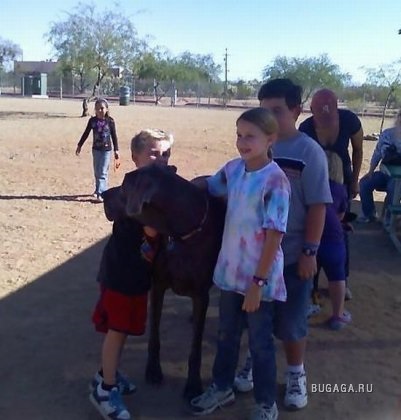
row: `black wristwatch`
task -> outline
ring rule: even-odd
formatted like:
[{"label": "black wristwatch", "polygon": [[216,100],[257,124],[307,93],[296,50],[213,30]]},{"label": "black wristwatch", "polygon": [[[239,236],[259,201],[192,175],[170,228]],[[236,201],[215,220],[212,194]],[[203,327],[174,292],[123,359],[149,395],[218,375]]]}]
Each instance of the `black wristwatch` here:
[{"label": "black wristwatch", "polygon": [[316,256],[317,252],[317,251],[318,250],[307,247],[304,247],[302,250],[302,253],[306,256]]},{"label": "black wristwatch", "polygon": [[262,278],[257,276],[253,276],[252,280],[253,280],[254,283],[260,287],[262,287],[267,284],[267,279]]}]

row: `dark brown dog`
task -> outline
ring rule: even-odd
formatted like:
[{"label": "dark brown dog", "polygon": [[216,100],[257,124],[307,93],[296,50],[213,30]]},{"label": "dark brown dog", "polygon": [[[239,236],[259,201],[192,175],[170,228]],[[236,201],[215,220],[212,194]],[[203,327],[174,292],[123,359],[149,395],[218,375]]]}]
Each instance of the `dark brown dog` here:
[{"label": "dark brown dog", "polygon": [[177,175],[174,169],[152,165],[126,174],[122,186],[127,215],[135,218],[144,225],[153,227],[164,236],[164,243],[154,261],[154,276],[151,294],[151,308],[150,331],[146,377],[150,383],[161,383],[163,378],[160,362],[160,345],[159,328],[165,291],[170,287],[176,294],[191,297],[193,305],[193,336],[188,365],[188,376],[183,395],[189,399],[202,393],[200,370],[201,366],[201,349],[206,313],[209,302],[209,290],[212,284],[213,272],[221,245],[225,213],[225,203],[209,195],[190,182]]}]

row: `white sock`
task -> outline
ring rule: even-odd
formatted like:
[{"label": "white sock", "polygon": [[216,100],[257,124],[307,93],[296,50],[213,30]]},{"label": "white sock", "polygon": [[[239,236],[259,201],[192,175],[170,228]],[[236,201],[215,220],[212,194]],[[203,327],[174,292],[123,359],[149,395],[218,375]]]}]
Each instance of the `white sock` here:
[{"label": "white sock", "polygon": [[292,373],[303,373],[304,371],[304,365],[303,363],[299,365],[288,365],[287,368],[287,372]]}]

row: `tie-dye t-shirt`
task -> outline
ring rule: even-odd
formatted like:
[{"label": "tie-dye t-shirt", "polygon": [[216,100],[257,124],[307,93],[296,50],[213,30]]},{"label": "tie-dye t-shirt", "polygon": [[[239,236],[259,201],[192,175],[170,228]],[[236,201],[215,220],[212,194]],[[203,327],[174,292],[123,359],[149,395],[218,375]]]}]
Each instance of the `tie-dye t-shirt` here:
[{"label": "tie-dye t-shirt", "polygon": [[[243,159],[239,158],[228,162],[225,166],[214,175],[207,179],[209,192],[216,196],[227,196],[228,200],[222,245],[214,273],[214,282],[219,289],[245,294],[251,283],[260,259],[265,238],[265,229],[275,230],[285,233],[288,214],[290,195],[290,184],[285,174],[274,161],[258,170],[247,172]],[[277,300],[286,301],[286,291],[283,274],[283,253],[280,245],[268,276],[268,283],[262,289],[262,300],[266,301]]]}]

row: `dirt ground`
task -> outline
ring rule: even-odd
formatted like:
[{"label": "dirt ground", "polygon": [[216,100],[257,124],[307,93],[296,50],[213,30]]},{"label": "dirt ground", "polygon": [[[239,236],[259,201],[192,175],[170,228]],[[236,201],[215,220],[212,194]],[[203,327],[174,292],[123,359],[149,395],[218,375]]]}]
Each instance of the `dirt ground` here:
[{"label": "dirt ground", "polygon": [[[81,106],[77,101],[42,100],[0,97],[0,378],[0,419],[15,420],[84,420],[95,420],[100,417],[88,401],[88,382],[98,367],[102,337],[92,329],[90,317],[98,292],[95,278],[102,249],[112,226],[104,217],[102,205],[92,203],[93,180],[89,138],[79,158],[74,155],[76,144],[86,124],[86,119],[79,118]],[[310,337],[306,360],[310,393],[309,405],[302,411],[290,414],[282,406],[284,364],[282,348],[277,344],[280,419],[308,419],[330,420],[345,419],[401,419],[401,258],[379,224],[356,227],[351,239],[351,286],[355,298],[347,304],[355,322],[348,328],[339,332],[328,331],[323,324],[330,310],[326,299],[322,314],[311,320]],[[110,186],[119,185],[125,171],[133,170],[129,152],[129,140],[137,130],[148,127],[158,127],[172,132],[176,138],[171,163],[177,165],[181,174],[187,178],[215,172],[225,161],[236,156],[234,122],[241,111],[171,108],[111,104],[111,113],[116,118],[123,168],[110,174]],[[136,394],[125,399],[135,419],[192,419],[180,395],[185,381],[190,334],[190,300],[167,294],[162,325],[162,360],[166,382],[158,388],[144,383],[147,336],[129,340],[122,361],[122,369],[135,379],[139,388]],[[212,300],[208,315],[203,351],[203,377],[205,385],[209,383],[214,355],[217,323],[217,291],[212,289]],[[208,417],[212,419],[246,419],[252,404],[252,395],[241,395],[233,406]],[[378,131],[380,121],[363,119],[366,134]],[[364,173],[366,169],[375,143],[365,141]],[[349,392],[329,392],[328,388],[342,385]],[[365,386],[365,392],[349,393],[351,385],[356,389]],[[319,392],[312,392],[318,385],[327,387]],[[378,194],[377,202],[384,199]],[[360,208],[356,200],[355,211]]]}]

